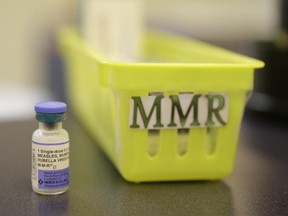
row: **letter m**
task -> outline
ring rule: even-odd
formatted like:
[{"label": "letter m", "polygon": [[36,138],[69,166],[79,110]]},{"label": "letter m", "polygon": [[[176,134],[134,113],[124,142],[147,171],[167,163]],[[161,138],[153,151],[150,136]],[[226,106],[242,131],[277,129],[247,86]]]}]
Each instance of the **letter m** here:
[{"label": "letter m", "polygon": [[[170,97],[172,104],[171,118],[171,122],[169,123],[168,127],[180,127],[178,126],[184,127],[185,124],[187,120],[188,116],[192,109],[193,107],[193,113],[190,126],[199,126],[200,124],[198,120],[198,103],[199,99],[201,96],[200,94],[196,94],[196,95],[191,94],[192,98],[187,110],[185,114],[184,111],[182,109],[179,98],[177,95],[171,95]],[[180,120],[180,125],[177,123],[175,123],[175,112],[177,112]]]},{"label": "letter m", "polygon": [[[161,100],[165,97],[161,95],[156,95],[158,96],[149,96],[145,97],[135,96],[131,97],[131,102],[133,106],[130,108],[130,112],[132,112],[132,119],[129,120],[131,121],[132,120],[132,125],[131,123],[130,128],[140,128],[138,114],[139,113],[143,123],[144,127],[144,128],[148,128],[149,123],[151,120],[153,114],[156,110],[156,122],[153,126],[153,128],[159,128],[164,126],[161,122]],[[153,103],[148,113],[148,115],[145,111],[145,107],[152,102],[153,98],[154,99]],[[143,99],[144,99],[145,98],[144,106],[142,100]]]}]

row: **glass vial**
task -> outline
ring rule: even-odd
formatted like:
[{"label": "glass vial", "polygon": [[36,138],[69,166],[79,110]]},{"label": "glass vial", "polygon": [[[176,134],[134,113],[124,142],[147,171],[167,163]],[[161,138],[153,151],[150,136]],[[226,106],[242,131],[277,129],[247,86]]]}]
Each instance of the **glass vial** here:
[{"label": "glass vial", "polygon": [[32,187],[35,192],[39,194],[52,195],[60,194],[66,192],[69,186],[69,136],[66,130],[62,129],[62,122],[65,118],[65,113],[67,110],[67,105],[62,102],[52,101],[48,101],[35,104],[36,118],[39,122],[39,128],[32,134]]}]

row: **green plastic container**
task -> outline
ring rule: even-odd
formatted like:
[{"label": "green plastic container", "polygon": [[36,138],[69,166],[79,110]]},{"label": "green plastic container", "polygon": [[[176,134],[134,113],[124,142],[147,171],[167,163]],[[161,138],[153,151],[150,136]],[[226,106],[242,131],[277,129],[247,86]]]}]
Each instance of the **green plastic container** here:
[{"label": "green plastic container", "polygon": [[157,32],[151,32],[147,34],[144,44],[144,59],[150,59],[145,62],[115,62],[101,55],[82,40],[73,29],[64,29],[60,36],[60,43],[67,67],[67,79],[70,104],[76,114],[90,133],[94,137],[125,179],[132,182],[155,181],[198,180],[220,179],[230,174],[233,168],[240,127],[244,108],[253,86],[254,69],[265,66],[263,62],[243,56],[193,40]]}]

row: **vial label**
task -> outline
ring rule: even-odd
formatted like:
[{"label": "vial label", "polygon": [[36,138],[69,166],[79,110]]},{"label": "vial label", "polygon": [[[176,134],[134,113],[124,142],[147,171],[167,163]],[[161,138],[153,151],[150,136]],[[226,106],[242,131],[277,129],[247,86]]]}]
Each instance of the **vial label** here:
[{"label": "vial label", "polygon": [[55,189],[66,188],[69,184],[69,141],[58,143],[45,143],[32,141],[32,181],[33,187],[40,189],[49,189],[47,190]]}]

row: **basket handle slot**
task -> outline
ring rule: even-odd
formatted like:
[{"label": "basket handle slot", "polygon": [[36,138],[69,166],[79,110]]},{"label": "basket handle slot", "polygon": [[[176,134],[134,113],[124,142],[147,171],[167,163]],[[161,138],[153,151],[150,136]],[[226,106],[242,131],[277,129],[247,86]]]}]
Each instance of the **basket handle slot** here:
[{"label": "basket handle slot", "polygon": [[206,131],[207,136],[206,137],[206,151],[208,155],[213,155],[216,151],[217,145],[217,141],[218,129],[216,128],[208,127]]},{"label": "basket handle slot", "polygon": [[147,142],[148,144],[147,149],[148,147],[148,152],[149,156],[153,156],[152,157],[157,155],[159,147],[159,144],[160,130],[148,130],[148,138]]},{"label": "basket handle slot", "polygon": [[178,129],[178,140],[177,151],[180,156],[184,156],[187,152],[188,151],[189,137],[189,129]]}]

